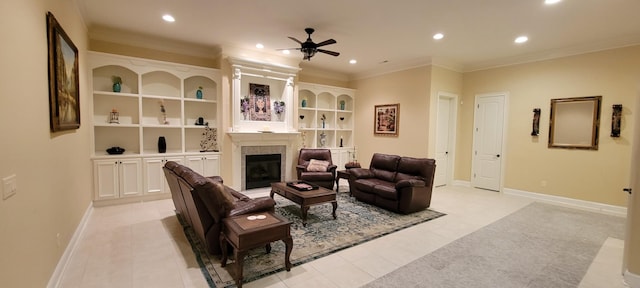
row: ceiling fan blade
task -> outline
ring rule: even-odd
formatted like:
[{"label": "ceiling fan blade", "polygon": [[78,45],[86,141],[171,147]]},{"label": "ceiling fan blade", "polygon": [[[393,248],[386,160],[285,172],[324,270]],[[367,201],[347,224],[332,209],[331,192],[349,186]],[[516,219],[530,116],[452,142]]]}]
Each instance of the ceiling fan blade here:
[{"label": "ceiling fan blade", "polygon": [[320,47],[323,46],[337,43],[336,40],[332,39],[328,39],[330,40],[326,40],[317,44],[316,43],[316,47]]},{"label": "ceiling fan blade", "polygon": [[302,44],[302,42],[293,37],[287,37],[290,39],[298,43],[298,44]]},{"label": "ceiling fan blade", "polygon": [[341,53],[337,52],[321,49],[317,49],[317,52],[320,52],[334,56],[339,56],[340,54]]},{"label": "ceiling fan blade", "polygon": [[285,48],[281,49],[276,49],[276,51],[291,50],[301,50],[301,48]]}]

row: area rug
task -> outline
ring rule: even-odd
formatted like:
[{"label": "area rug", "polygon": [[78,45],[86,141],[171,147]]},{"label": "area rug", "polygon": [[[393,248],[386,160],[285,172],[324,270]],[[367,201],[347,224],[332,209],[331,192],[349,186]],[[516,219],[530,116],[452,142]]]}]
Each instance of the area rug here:
[{"label": "area rug", "polygon": [[624,218],[551,205],[538,203],[533,203],[508,216],[451,243],[394,271],[364,286],[368,288],[381,287],[473,287],[477,288],[490,287],[578,287],[581,281],[605,240],[609,237],[623,239]]},{"label": "area rug", "polygon": [[[309,209],[306,228],[302,224],[300,206],[288,200],[276,195],[276,212],[292,222],[291,233],[294,244],[290,259],[293,267],[365,242],[445,215],[439,212],[428,209],[408,215],[397,214],[356,200],[347,193],[338,193],[337,198],[338,206],[336,220],[332,216],[332,205],[324,204],[313,206]],[[282,241],[272,243],[272,253],[266,254],[264,248],[252,250],[244,260],[243,284],[284,270],[284,253],[285,247]],[[236,285],[228,271],[235,271],[233,260],[229,261],[226,267],[221,267],[219,256],[208,255],[192,228],[186,227],[185,232],[201,267],[204,275],[211,287],[232,287]]]}]

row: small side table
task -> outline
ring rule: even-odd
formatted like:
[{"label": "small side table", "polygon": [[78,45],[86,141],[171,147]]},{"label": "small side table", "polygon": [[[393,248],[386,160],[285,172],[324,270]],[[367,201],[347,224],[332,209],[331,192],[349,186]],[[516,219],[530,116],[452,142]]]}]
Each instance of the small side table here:
[{"label": "small side table", "polygon": [[[234,249],[234,254],[236,261],[236,272],[234,276],[238,288],[242,287],[243,271],[243,262],[248,250],[261,246],[265,246],[267,254],[271,251],[271,242],[282,240],[285,244],[286,248],[285,257],[285,267],[288,272],[291,268],[290,257],[293,245],[292,238],[290,234],[290,228],[291,222],[279,215],[271,212],[262,212],[259,213],[229,217],[223,219],[222,233],[220,235],[220,244],[222,252],[221,266],[225,268],[227,260],[227,243],[231,244]],[[264,215],[265,219],[248,220],[259,215]]]},{"label": "small side table", "polygon": [[336,172],[336,191],[340,190],[339,189],[339,179],[343,179],[348,180],[350,175],[349,172],[349,170],[339,170],[337,171]]}]

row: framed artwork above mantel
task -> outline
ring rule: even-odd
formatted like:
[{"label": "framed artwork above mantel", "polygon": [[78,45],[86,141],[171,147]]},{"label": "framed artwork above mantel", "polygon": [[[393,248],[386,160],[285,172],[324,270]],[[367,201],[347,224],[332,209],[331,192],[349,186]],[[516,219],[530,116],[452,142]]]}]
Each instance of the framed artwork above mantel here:
[{"label": "framed artwork above mantel", "polygon": [[299,69],[280,65],[270,65],[266,63],[259,63],[247,60],[231,57],[227,58],[232,67],[233,75],[232,85],[233,105],[232,129],[228,132],[289,132],[297,130],[293,127],[294,103],[294,78]]}]

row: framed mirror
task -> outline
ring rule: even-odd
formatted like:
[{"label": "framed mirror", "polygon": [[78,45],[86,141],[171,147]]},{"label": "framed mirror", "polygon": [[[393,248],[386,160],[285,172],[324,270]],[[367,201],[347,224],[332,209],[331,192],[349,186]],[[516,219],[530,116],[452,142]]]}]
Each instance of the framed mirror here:
[{"label": "framed mirror", "polygon": [[554,148],[583,149],[598,150],[598,140],[601,104],[602,96],[592,96],[590,97],[584,97],[553,99],[551,101],[549,139],[548,148]]}]

